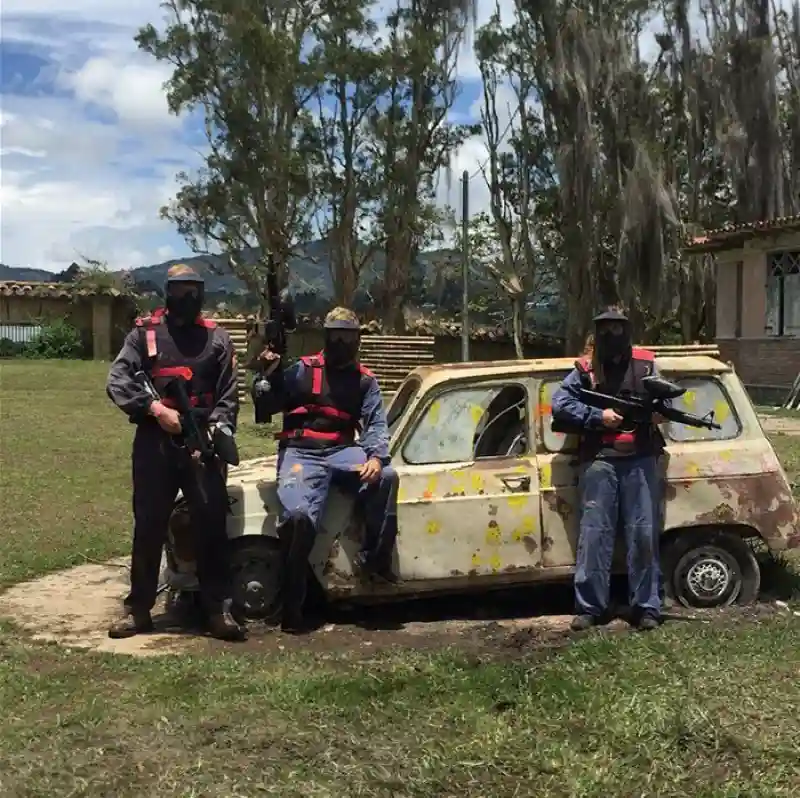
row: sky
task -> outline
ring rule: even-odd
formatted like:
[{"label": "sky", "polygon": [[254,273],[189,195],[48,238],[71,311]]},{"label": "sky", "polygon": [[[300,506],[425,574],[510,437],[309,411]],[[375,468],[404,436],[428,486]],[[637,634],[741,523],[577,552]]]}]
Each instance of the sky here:
[{"label": "sky", "polygon": [[[189,247],[168,222],[159,219],[159,210],[177,191],[175,173],[200,166],[202,133],[196,120],[169,115],[163,86],[169,69],[137,49],[133,38],[139,27],[151,21],[157,27],[164,17],[157,0],[2,0],[0,15],[2,46],[0,78],[0,263],[58,271],[84,256],[107,262],[112,269],[135,268],[190,254]],[[457,71],[463,88],[453,110],[454,119],[478,121],[481,93],[477,64],[469,43],[461,52]],[[468,140],[452,159],[453,184],[441,176],[438,201],[460,210],[458,177],[464,169],[476,174],[487,155],[481,136]],[[479,173],[470,181],[470,209],[474,214],[486,208],[489,195]],[[495,0],[478,0],[478,24],[485,24],[495,7]],[[499,0],[503,20],[511,19],[512,0]],[[643,46],[653,47],[651,32]]]}]

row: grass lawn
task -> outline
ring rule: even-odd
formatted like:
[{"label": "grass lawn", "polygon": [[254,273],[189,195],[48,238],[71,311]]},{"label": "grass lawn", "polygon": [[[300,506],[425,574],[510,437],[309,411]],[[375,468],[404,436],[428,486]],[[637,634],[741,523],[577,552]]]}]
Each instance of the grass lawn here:
[{"label": "grass lawn", "polygon": [[[76,652],[28,641],[9,624],[0,625],[0,797],[86,796],[90,798],[233,798],[269,795],[320,798],[431,798],[567,796],[689,796],[693,798],[790,796],[800,789],[800,618],[788,613],[739,615],[708,624],[670,623],[651,636],[596,634],[563,648],[473,653],[463,649],[316,650],[313,646],[288,646],[267,656],[252,651],[144,659]],[[0,588],[51,569],[128,553],[130,531],[130,427],[104,396],[105,365],[92,363],[4,363],[0,371]],[[250,425],[246,407],[239,442],[243,458],[263,454],[273,445],[266,434]],[[774,441],[792,479],[800,485],[800,438],[776,434]]]}]

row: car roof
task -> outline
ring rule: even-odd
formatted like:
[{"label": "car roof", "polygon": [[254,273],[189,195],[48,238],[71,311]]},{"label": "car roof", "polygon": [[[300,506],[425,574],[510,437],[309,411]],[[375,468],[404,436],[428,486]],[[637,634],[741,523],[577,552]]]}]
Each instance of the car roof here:
[{"label": "car roof", "polygon": [[[576,359],[563,357],[520,360],[464,362],[440,364],[421,366],[413,370],[408,376],[415,375],[424,383],[430,386],[449,380],[484,379],[527,376],[552,372],[567,372],[574,368]],[[673,373],[694,374],[712,373],[716,374],[732,372],[731,366],[713,357],[706,355],[656,355],[656,360],[660,370]]]}]

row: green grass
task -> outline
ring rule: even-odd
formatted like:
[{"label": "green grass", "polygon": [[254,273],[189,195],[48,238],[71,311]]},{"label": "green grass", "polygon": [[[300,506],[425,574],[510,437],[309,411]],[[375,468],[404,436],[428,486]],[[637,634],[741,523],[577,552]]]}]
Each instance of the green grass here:
[{"label": "green grass", "polygon": [[[558,650],[514,649],[501,643],[436,651],[291,645],[240,650],[209,646],[207,655],[143,660],[70,651],[29,641],[9,624],[0,625],[0,793],[4,798],[76,796],[91,798],[234,798],[267,795],[319,798],[438,798],[538,796],[689,796],[703,798],[791,796],[800,788],[800,619],[790,612],[721,617],[709,623],[669,623],[653,635],[595,635]],[[104,365],[89,363],[4,363],[0,363],[0,586],[74,563],[128,553],[130,528],[130,427],[103,394]],[[244,420],[239,442],[244,458],[270,451],[271,439]],[[778,434],[773,440],[790,474],[800,478],[800,439]]]}]

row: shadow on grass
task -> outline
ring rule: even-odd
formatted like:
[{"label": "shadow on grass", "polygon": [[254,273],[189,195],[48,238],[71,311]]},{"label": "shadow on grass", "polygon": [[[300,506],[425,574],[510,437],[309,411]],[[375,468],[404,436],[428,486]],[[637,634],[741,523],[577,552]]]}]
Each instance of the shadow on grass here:
[{"label": "shadow on grass", "polygon": [[778,600],[785,601],[800,600],[800,558],[791,558],[782,553],[775,553],[764,548],[756,550],[756,558],[761,569],[761,600]]}]

